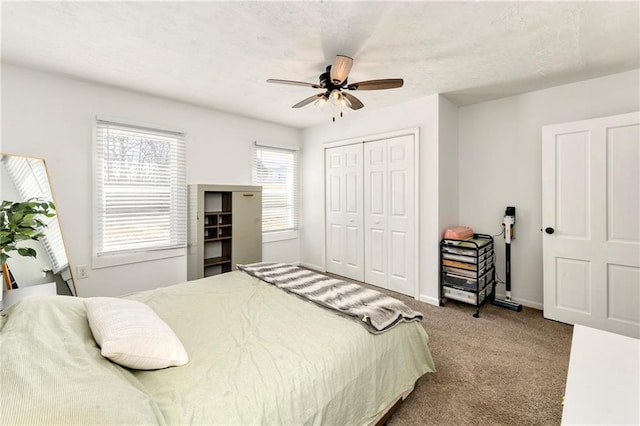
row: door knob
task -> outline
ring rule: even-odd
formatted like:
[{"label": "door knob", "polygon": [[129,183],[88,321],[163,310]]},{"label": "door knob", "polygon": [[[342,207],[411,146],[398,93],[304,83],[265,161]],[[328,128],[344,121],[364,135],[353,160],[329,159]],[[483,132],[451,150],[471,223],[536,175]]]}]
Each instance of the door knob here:
[{"label": "door knob", "polygon": [[545,228],[545,232],[548,234],[553,234],[555,232],[554,228],[550,227],[546,227],[548,228]]}]

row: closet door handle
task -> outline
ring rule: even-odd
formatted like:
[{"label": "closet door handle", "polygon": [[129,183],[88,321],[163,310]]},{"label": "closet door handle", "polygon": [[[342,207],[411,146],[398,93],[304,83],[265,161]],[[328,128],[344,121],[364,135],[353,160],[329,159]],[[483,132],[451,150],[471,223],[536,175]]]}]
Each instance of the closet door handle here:
[{"label": "closet door handle", "polygon": [[551,235],[552,234],[555,232],[554,228],[550,227],[545,228],[545,230],[546,233]]}]

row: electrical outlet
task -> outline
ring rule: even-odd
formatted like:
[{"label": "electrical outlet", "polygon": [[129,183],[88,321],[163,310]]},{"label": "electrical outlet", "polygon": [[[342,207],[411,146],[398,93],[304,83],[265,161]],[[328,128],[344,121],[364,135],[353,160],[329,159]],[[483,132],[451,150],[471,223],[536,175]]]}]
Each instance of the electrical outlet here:
[{"label": "electrical outlet", "polygon": [[83,279],[88,278],[89,274],[88,273],[88,266],[86,265],[78,265],[77,268],[77,278],[79,279]]}]

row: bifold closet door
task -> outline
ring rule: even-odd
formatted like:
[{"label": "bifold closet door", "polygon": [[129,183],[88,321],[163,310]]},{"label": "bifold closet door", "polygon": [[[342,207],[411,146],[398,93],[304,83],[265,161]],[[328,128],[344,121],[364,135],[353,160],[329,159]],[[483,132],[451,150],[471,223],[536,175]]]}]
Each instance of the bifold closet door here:
[{"label": "bifold closet door", "polygon": [[415,255],[414,246],[415,240],[414,209],[414,149],[413,134],[394,138],[364,143],[364,248],[365,282],[412,296],[415,296]]},{"label": "bifold closet door", "polygon": [[364,281],[363,254],[364,245],[363,234],[363,186],[362,143],[327,149],[325,153],[325,168],[326,266],[327,272],[360,281]]}]

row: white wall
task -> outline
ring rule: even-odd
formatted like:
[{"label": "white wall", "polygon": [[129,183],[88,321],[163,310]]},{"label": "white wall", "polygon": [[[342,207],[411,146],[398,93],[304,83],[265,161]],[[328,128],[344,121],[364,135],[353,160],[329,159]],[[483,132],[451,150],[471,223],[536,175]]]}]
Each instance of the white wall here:
[{"label": "white wall", "polygon": [[[497,234],[501,231],[501,220],[506,206],[516,206],[516,238],[512,244],[512,297],[525,305],[542,308],[543,295],[542,270],[541,201],[541,126],[549,124],[573,121],[640,110],[640,70],[627,72],[459,108],[459,218],[461,223],[472,227],[478,232]],[[502,238],[496,238],[497,260],[497,272],[504,281],[504,244]],[[498,287],[498,294],[504,293],[504,284]]]},{"label": "white wall", "polygon": [[[303,130],[303,142],[301,166],[302,174],[302,220],[301,259],[302,263],[321,270],[323,266],[324,234],[324,220],[323,215],[324,191],[323,186],[324,162],[323,143],[362,137],[399,130],[418,127],[420,133],[419,150],[420,172],[420,201],[419,235],[420,247],[420,299],[432,303],[437,303],[438,293],[438,242],[440,237],[439,190],[439,95],[430,96],[391,107],[369,111],[365,109],[355,112],[348,112],[346,117],[333,123],[329,118],[327,124]],[[455,108],[450,108],[449,102],[445,100],[447,107],[445,123],[449,128],[452,122],[455,129]],[[457,178],[451,183],[453,191],[457,191]],[[455,139],[446,141],[455,145]]]},{"label": "white wall", "polygon": [[[47,163],[62,228],[72,266],[82,264],[91,265],[92,247],[92,182],[92,132],[96,113],[180,129],[187,133],[187,183],[228,184],[251,184],[253,141],[298,147],[301,136],[300,131],[292,128],[218,112],[165,99],[57,76],[2,63],[2,152],[45,158]],[[87,279],[75,280],[79,296],[115,295],[177,283],[186,280],[186,256],[169,259],[91,270]],[[298,261],[299,240],[263,244],[264,260]]]},{"label": "white wall", "polygon": [[439,190],[438,194],[439,218],[438,230],[443,231],[447,228],[458,225],[458,201],[459,197],[458,188],[458,178],[459,174],[458,163],[459,150],[458,143],[458,110],[457,106],[443,96],[439,96],[439,103],[438,120],[439,124],[438,133],[439,158],[438,171],[438,182]]},{"label": "white wall", "polygon": [[[280,261],[298,261],[319,269],[323,263],[323,143],[416,127],[420,128],[420,292],[422,300],[437,304],[438,289],[438,243],[443,229],[454,224],[466,224],[479,232],[498,233],[506,205],[517,206],[517,237],[513,245],[513,296],[523,303],[541,308],[542,296],[540,129],[542,125],[621,113],[640,109],[638,98],[640,71],[633,71],[465,107],[458,109],[443,97],[435,95],[380,110],[348,112],[346,118],[318,126],[301,131],[155,97],[52,75],[19,67],[3,64],[1,69],[2,85],[2,152],[46,158],[72,265],[91,264],[91,135],[95,114],[103,114],[183,129],[187,132],[187,178],[189,183],[251,184],[252,141],[298,146],[301,138],[301,239],[263,244],[264,259]],[[92,270],[88,279],[76,281],[80,296],[114,295],[176,283],[186,280],[186,259],[180,258]],[[504,246],[497,240],[498,271],[504,279]]]}]

